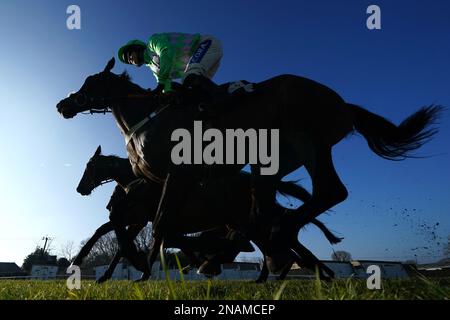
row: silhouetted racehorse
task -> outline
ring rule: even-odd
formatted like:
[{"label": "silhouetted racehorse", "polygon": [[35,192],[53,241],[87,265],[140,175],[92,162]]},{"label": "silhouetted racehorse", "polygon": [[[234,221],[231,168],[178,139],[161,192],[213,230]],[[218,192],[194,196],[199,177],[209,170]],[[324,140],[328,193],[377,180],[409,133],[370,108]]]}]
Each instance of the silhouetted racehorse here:
[{"label": "silhouetted racehorse", "polygon": [[[127,232],[129,239],[133,239],[144,228],[147,223],[146,216],[147,211],[139,204],[127,199],[126,191],[119,185],[117,185],[107,206],[110,211],[112,216],[119,216],[119,219],[111,219],[118,223],[125,223],[119,227],[124,227],[128,226]],[[199,237],[193,238],[187,236],[174,243],[170,244],[171,247],[183,248],[182,251],[188,258],[192,267],[186,267],[182,272],[186,272],[193,267],[200,268],[204,260],[204,256],[211,253],[206,251],[201,242],[196,240],[207,240],[210,248],[212,241],[220,246],[224,247],[231,247],[233,243],[231,240],[224,246],[225,236],[226,236],[224,228],[205,231]],[[106,271],[97,281],[99,283],[105,282],[111,278],[114,271],[121,258],[124,257],[135,262],[131,264],[145,274],[144,280],[149,273],[145,252],[138,252],[133,244],[132,248],[133,254],[129,254],[130,247],[119,242],[119,249],[115,254]],[[112,221],[109,221],[98,228],[90,239],[83,246],[72,264],[75,265],[80,265],[96,243],[102,236],[115,229]],[[201,273],[208,277],[219,275],[218,268],[211,268]],[[240,251],[255,251],[249,243],[245,250],[241,246],[239,250],[233,250],[237,255]],[[193,250],[205,250],[206,252],[196,252]],[[80,183],[81,188],[87,187]],[[123,206],[126,203],[126,211]],[[196,245],[200,245],[199,249]]]},{"label": "silhouetted racehorse", "polygon": [[[100,146],[87,164],[82,178],[77,188],[78,192],[83,195],[89,195],[93,189],[106,182],[114,180],[120,184],[116,188],[107,207],[110,211],[110,221],[98,228],[93,236],[81,249],[73,264],[78,265],[82,263],[83,258],[87,256],[97,240],[105,234],[115,229],[119,229],[119,233],[128,237],[124,241],[123,236],[118,238],[121,250],[115,256],[104,276],[98,280],[102,282],[110,278],[117,264],[122,256],[127,257],[138,270],[148,274],[146,259],[142,259],[142,255],[138,253],[132,241],[139,232],[153,217],[156,210],[152,211],[146,206],[155,206],[159,200],[161,186],[157,186],[158,190],[156,194],[151,194],[151,188],[141,179],[134,176],[128,159],[124,159],[113,156],[102,156]],[[229,231],[224,228],[220,228],[204,232],[202,237],[194,238],[187,237],[177,242],[171,244],[171,246],[181,248],[194,266],[200,267],[200,263],[193,251],[208,250],[198,240],[207,239],[209,248],[212,240],[219,250],[225,245],[232,248],[235,243],[231,240],[225,241],[225,237]],[[251,244],[246,240],[241,246],[236,246],[236,255],[241,251],[249,252],[254,250]],[[127,193],[134,186],[134,192]],[[123,229],[128,226],[127,234]]]},{"label": "silhouetted racehorse", "polygon": [[[411,152],[419,148],[435,134],[437,130],[428,128],[437,117],[442,108],[438,106],[424,107],[409,117],[397,126],[387,120],[360,107],[346,102],[333,90],[312,80],[292,75],[281,75],[256,84],[254,93],[232,101],[233,107],[216,119],[214,126],[223,132],[227,129],[279,129],[280,139],[279,148],[280,166],[277,174],[266,178],[266,187],[257,192],[258,200],[270,204],[275,194],[275,181],[304,165],[312,179],[313,190],[312,197],[290,216],[280,228],[273,228],[273,243],[278,243],[277,250],[287,250],[289,241],[283,236],[293,234],[309,221],[347,198],[348,193],[335,170],[332,159],[332,147],[353,131],[361,133],[367,141],[369,148],[379,156],[389,160],[401,160],[411,156]],[[185,225],[179,222],[186,217],[172,216],[180,204],[190,197],[190,191],[195,189],[194,185],[202,175],[202,168],[198,171],[198,166],[175,166],[171,161],[171,151],[175,143],[170,141],[174,129],[185,128],[193,135],[193,120],[198,117],[196,103],[186,103],[181,107],[161,105],[151,93],[130,82],[128,78],[111,73],[115,63],[113,58],[108,63],[103,72],[88,77],[80,90],[58,103],[57,110],[66,118],[71,118],[82,111],[111,109],[119,127],[127,142],[127,150],[135,174],[166,184],[154,225],[154,240],[151,246],[149,264],[153,263],[163,236],[167,238],[181,231]],[[190,227],[200,230],[208,226],[222,224],[209,217],[200,217],[195,214],[189,218]],[[235,175],[244,165],[217,165],[214,175],[221,177]],[[277,266],[272,266],[271,270],[278,270]]]},{"label": "silhouetted racehorse", "polygon": [[[127,243],[121,245],[121,251],[117,253],[105,274],[99,279],[100,283],[110,278],[121,256],[126,256],[133,264],[147,276],[148,271],[137,252],[132,240],[147,223],[153,220],[156,210],[148,210],[155,208],[158,204],[162,190],[160,184],[152,182],[147,183],[134,175],[131,169],[131,165],[128,160],[114,156],[102,156],[100,145],[93,156],[88,162],[84,173],[77,188],[78,192],[83,195],[88,195],[97,187],[107,181],[114,180],[119,184],[114,193],[107,207],[111,212],[110,217],[111,221],[102,225],[80,251],[73,264],[79,265],[100,237],[114,229],[129,226]],[[232,262],[240,251],[250,251],[248,247],[252,248],[250,243],[245,244],[241,241],[225,240],[223,228],[204,232],[199,238],[183,237],[165,246],[181,248],[196,268],[201,265],[193,251],[200,251],[199,256],[212,255],[214,264]],[[321,275],[325,279],[324,271],[333,276],[332,271],[322,264],[303,246],[298,245],[295,249],[303,259],[299,264],[314,270],[317,264]],[[308,192],[300,186],[287,182],[278,182],[279,191],[287,195],[292,195],[303,201],[307,200],[310,196]],[[313,223],[322,230],[329,241],[333,244],[338,243],[341,239],[332,234],[320,221],[314,218]],[[249,234],[257,234],[255,238],[258,244],[264,244],[264,236],[257,233],[261,230],[247,230]],[[268,274],[265,265],[258,282],[266,281]],[[251,204],[251,194],[247,194],[247,201],[240,206],[248,209]],[[280,277],[283,278],[292,266],[289,264]],[[248,174],[242,173],[247,184],[250,183]],[[216,251],[223,251],[222,255],[213,256]],[[217,269],[212,269],[216,272],[209,275],[218,275]],[[120,209],[114,210],[115,205]],[[234,209],[228,205],[229,210]],[[119,241],[124,241],[123,236]],[[154,189],[149,185],[155,185]],[[239,215],[245,215],[241,211]],[[264,250],[264,246],[259,248]]]}]

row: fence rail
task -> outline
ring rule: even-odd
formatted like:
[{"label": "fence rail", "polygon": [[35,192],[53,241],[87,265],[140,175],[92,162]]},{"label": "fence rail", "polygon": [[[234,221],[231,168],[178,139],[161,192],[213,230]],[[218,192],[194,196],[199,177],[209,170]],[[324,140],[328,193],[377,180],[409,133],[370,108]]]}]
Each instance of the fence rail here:
[{"label": "fence rail", "polygon": [[[57,275],[53,277],[48,277],[28,276],[8,276],[4,277],[0,276],[0,280],[56,280],[61,279],[65,280],[71,275]],[[81,275],[81,278],[85,280],[95,280],[95,276],[93,275]]]}]

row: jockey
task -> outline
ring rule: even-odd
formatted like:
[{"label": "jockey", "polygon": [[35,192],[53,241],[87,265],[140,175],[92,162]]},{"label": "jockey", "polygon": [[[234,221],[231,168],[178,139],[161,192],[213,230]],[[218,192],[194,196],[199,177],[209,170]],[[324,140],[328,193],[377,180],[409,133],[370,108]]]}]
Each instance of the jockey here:
[{"label": "jockey", "polygon": [[119,49],[118,54],[119,59],[124,63],[131,64],[139,67],[145,64],[151,69],[157,80],[156,93],[168,93],[172,91],[171,83],[173,79],[182,79],[183,85],[197,89],[207,96],[209,102],[216,104],[215,100],[218,95],[218,86],[211,79],[218,69],[223,53],[220,41],[213,37],[206,35],[178,33],[159,33],[151,36],[147,44],[139,40],[134,40],[130,41]]}]

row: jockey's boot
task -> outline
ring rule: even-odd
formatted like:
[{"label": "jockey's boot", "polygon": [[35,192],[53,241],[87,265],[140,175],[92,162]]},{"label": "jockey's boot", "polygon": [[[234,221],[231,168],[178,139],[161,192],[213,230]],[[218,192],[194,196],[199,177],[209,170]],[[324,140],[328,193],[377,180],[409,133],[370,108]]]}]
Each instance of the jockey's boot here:
[{"label": "jockey's boot", "polygon": [[191,74],[186,77],[183,83],[186,87],[190,87],[199,92],[201,96],[201,111],[205,111],[209,117],[216,117],[223,109],[225,103],[229,95],[219,89],[219,85],[218,85],[208,78],[204,76],[196,74]]}]

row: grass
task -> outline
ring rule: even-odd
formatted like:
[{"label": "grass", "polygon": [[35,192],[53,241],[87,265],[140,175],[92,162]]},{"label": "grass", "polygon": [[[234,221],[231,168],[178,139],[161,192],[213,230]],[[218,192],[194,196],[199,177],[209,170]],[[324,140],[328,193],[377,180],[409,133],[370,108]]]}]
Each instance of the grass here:
[{"label": "grass", "polygon": [[65,281],[14,280],[0,280],[0,299],[29,300],[59,300],[63,299],[84,300],[143,300],[147,299],[160,300],[174,299],[185,300],[315,300],[325,299],[340,300],[378,299],[383,300],[387,299],[404,300],[417,299],[421,300],[426,299],[450,299],[450,279],[430,280],[422,278],[406,280],[383,280],[381,290],[368,290],[365,281],[359,280],[336,280],[330,283],[314,280],[290,280],[282,282],[272,281],[262,285],[244,281],[165,281],[149,281],[142,283],[135,283],[127,281],[112,281],[99,285],[92,281],[82,281],[81,290],[68,290]]}]

